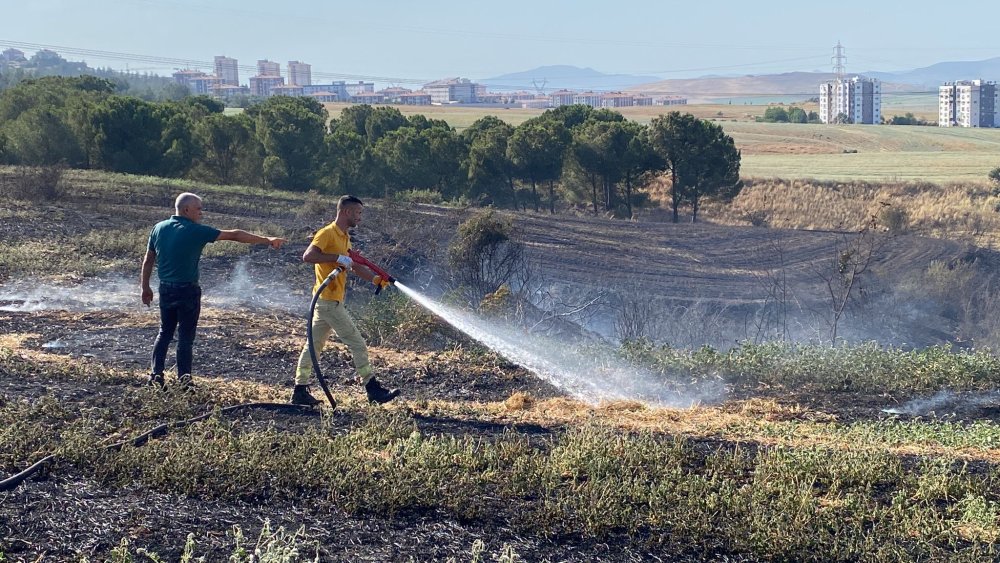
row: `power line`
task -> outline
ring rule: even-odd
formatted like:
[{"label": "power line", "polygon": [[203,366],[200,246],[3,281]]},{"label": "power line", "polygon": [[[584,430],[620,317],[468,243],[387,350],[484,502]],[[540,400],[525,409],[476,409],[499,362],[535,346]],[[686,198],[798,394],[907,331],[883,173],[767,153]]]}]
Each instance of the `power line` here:
[{"label": "power line", "polygon": [[811,45],[767,45],[688,43],[668,43],[645,41],[632,39],[624,40],[611,39],[598,34],[564,35],[559,36],[551,34],[537,35],[503,32],[485,28],[476,29],[468,28],[440,28],[390,23],[382,21],[350,20],[340,19],[335,21],[314,15],[300,15],[286,11],[278,12],[271,12],[260,10],[221,8],[210,6],[208,2],[184,2],[160,0],[127,0],[132,3],[160,8],[171,5],[174,10],[197,11],[228,16],[241,15],[273,22],[279,18],[310,23],[323,23],[345,27],[365,29],[382,29],[398,32],[407,32],[435,36],[447,35],[473,38],[480,41],[485,38],[500,39],[506,41],[525,41],[564,44],[585,44],[603,46],[616,46],[661,49],[697,49],[716,48],[732,50],[803,51],[813,50]]}]

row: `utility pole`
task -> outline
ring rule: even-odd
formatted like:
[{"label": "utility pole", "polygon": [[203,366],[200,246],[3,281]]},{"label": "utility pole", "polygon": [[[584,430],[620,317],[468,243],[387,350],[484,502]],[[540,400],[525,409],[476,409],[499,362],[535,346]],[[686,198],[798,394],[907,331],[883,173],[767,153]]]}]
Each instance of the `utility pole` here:
[{"label": "utility pole", "polygon": [[542,78],[539,85],[539,80],[535,79],[532,80],[532,83],[535,88],[538,95],[543,97],[545,94],[545,87],[547,83],[547,79]]},{"label": "utility pole", "polygon": [[842,81],[845,73],[845,64],[846,58],[845,49],[842,45],[839,40],[837,44],[834,48],[834,55],[831,59],[834,64],[833,69],[838,81]]}]

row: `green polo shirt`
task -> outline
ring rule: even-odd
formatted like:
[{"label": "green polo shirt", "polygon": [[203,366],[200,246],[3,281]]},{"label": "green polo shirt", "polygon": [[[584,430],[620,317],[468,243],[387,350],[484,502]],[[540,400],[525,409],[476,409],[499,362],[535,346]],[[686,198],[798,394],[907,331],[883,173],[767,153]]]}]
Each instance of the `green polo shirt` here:
[{"label": "green polo shirt", "polygon": [[187,218],[175,215],[153,226],[146,249],[156,252],[156,264],[160,282],[175,283],[197,283],[199,279],[199,262],[202,251],[206,244],[216,241],[221,231],[213,227],[196,223]]}]

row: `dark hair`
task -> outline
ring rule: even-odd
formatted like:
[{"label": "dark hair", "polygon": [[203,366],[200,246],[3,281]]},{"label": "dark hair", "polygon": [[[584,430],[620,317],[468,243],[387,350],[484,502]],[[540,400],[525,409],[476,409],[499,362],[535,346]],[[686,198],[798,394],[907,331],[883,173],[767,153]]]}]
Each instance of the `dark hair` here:
[{"label": "dark hair", "polygon": [[342,208],[346,205],[350,205],[355,204],[364,206],[363,201],[355,196],[351,195],[344,195],[338,200],[337,207],[338,214]]}]

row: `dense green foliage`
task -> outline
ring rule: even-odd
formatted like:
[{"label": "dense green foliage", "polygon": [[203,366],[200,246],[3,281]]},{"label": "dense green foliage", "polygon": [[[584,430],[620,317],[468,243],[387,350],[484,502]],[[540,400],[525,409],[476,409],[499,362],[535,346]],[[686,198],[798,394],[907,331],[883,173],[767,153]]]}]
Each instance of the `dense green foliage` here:
[{"label": "dense green foliage", "polygon": [[689,203],[692,208],[692,221],[696,221],[701,198],[715,197],[725,201],[731,201],[743,188],[739,175],[740,153],[731,137],[725,134],[719,125],[677,112],[672,112],[667,115],[655,118],[650,125],[650,135],[652,148],[659,161],[659,166],[670,172],[673,216],[674,223],[678,221],[678,208],[683,203]]},{"label": "dense green foliage", "polygon": [[907,112],[904,116],[894,115],[887,121],[888,124],[893,125],[919,125],[923,126],[930,125],[930,123],[917,117],[911,112]]},{"label": "dense green foliage", "polygon": [[222,104],[206,97],[185,97],[177,101],[151,102],[125,93],[118,83],[92,76],[67,77],[51,76],[21,80],[0,93],[0,163],[33,166],[61,165],[136,174],[337,194],[390,197],[400,194],[437,194],[432,201],[461,202],[550,211],[574,205],[589,206],[595,215],[603,212],[628,217],[647,200],[643,191],[664,169],[672,172],[675,205],[690,205],[696,214],[701,197],[731,198],[738,189],[739,157],[730,138],[719,127],[691,116],[663,119],[665,123],[683,122],[687,127],[668,136],[660,129],[627,121],[616,112],[579,105],[553,109],[516,127],[488,115],[460,133],[444,122],[419,115],[407,117],[394,107],[351,106],[332,120],[322,105],[310,98],[272,97],[251,105],[242,114],[226,115]]},{"label": "dense green foliage", "polygon": [[788,123],[820,123],[819,115],[815,112],[807,112],[801,108],[794,106],[790,106],[787,110],[781,106],[770,106],[765,111],[763,116],[757,119],[758,121],[765,122]]}]

